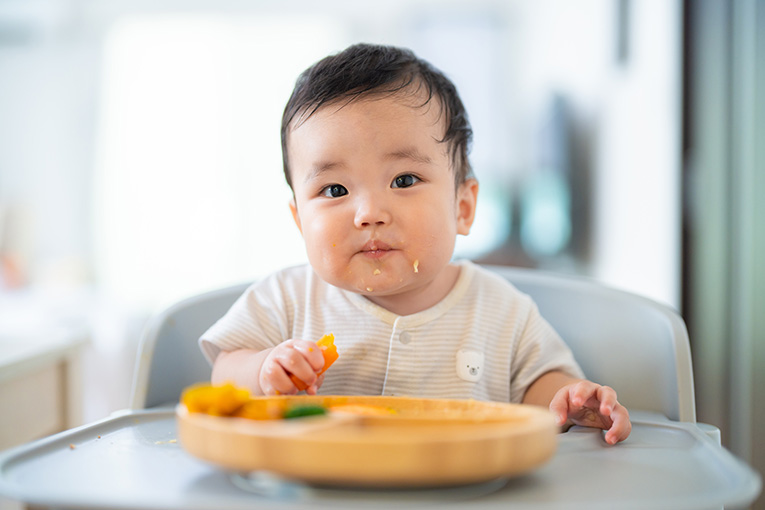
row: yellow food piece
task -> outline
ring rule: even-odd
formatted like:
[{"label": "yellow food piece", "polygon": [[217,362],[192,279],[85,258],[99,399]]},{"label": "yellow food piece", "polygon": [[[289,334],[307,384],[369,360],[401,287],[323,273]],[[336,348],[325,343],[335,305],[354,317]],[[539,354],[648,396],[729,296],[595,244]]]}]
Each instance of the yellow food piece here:
[{"label": "yellow food piece", "polygon": [[225,417],[237,417],[256,420],[267,420],[282,419],[286,406],[286,402],[279,400],[270,400],[251,398],[250,393],[247,389],[237,387],[230,383],[222,385],[199,384],[186,388],[181,397],[181,403],[192,413],[200,413]]},{"label": "yellow food piece", "polygon": [[250,395],[248,390],[236,387],[230,383],[217,386],[206,384],[196,385],[188,388],[184,391],[181,397],[181,403],[185,405],[189,412],[194,413],[203,413],[218,416],[231,416],[250,401]]}]

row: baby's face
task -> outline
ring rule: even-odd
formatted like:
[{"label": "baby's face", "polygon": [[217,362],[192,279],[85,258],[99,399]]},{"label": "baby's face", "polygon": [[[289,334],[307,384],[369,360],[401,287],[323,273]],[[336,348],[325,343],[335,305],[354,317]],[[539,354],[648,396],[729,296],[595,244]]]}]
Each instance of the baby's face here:
[{"label": "baby's face", "polygon": [[335,286],[363,294],[373,301],[389,308],[392,299],[407,297],[430,306],[442,298],[451,286],[446,268],[451,258],[457,234],[467,234],[472,223],[478,185],[471,180],[456,192],[447,144],[438,142],[443,136],[444,128],[436,101],[422,107],[411,106],[422,98],[394,96],[385,98],[375,97],[325,106],[292,130],[288,140],[288,151],[295,200],[291,205],[296,222],[303,235],[309,260],[317,274]]}]

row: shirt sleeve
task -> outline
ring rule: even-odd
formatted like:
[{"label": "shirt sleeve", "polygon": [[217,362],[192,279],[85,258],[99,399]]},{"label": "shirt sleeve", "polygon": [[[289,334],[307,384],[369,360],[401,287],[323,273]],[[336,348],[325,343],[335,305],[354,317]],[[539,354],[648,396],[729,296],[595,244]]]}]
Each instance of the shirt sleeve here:
[{"label": "shirt sleeve", "polygon": [[536,304],[532,302],[527,321],[525,327],[517,344],[515,352],[511,359],[511,373],[510,396],[511,402],[518,403],[522,402],[524,396],[530,385],[547,372],[554,371],[560,371],[570,376],[578,378],[584,378],[584,374],[569,348],[554,329],[541,315]]},{"label": "shirt sleeve", "polygon": [[261,350],[276,346],[289,336],[289,328],[282,294],[283,290],[276,277],[270,277],[264,281],[253,284],[237,300],[222,318],[221,318],[203,334],[199,340],[199,345],[208,362],[213,363],[221,351],[230,351],[244,348]]}]

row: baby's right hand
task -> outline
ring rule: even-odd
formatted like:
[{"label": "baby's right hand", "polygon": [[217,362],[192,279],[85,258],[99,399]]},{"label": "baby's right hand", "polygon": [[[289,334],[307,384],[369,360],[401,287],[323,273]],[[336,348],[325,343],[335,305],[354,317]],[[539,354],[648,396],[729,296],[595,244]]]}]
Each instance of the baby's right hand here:
[{"label": "baby's right hand", "polygon": [[321,371],[324,366],[324,358],[320,349],[315,342],[304,340],[291,339],[280,344],[271,350],[261,366],[259,378],[259,385],[263,395],[296,394],[298,389],[288,375],[292,374],[307,385],[306,393],[314,395],[323,382],[323,374],[317,377],[317,372]]}]

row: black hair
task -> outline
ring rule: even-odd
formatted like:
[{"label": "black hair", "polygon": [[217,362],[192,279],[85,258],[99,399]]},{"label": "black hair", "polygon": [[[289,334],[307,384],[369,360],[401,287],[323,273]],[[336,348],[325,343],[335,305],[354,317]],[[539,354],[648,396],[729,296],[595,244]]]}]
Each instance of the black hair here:
[{"label": "black hair", "polygon": [[299,77],[284,110],[281,127],[281,137],[284,172],[288,184],[292,187],[287,150],[287,138],[291,123],[297,118],[307,119],[321,107],[338,99],[346,98],[350,101],[368,94],[393,94],[414,86],[416,92],[424,87],[427,95],[423,107],[436,97],[441,107],[441,115],[445,118],[446,130],[441,143],[448,143],[457,187],[473,175],[468,159],[468,155],[472,132],[466,111],[454,85],[444,74],[429,63],[419,58],[410,50],[398,47],[366,44],[356,44],[337,54],[326,57],[305,70]]}]

